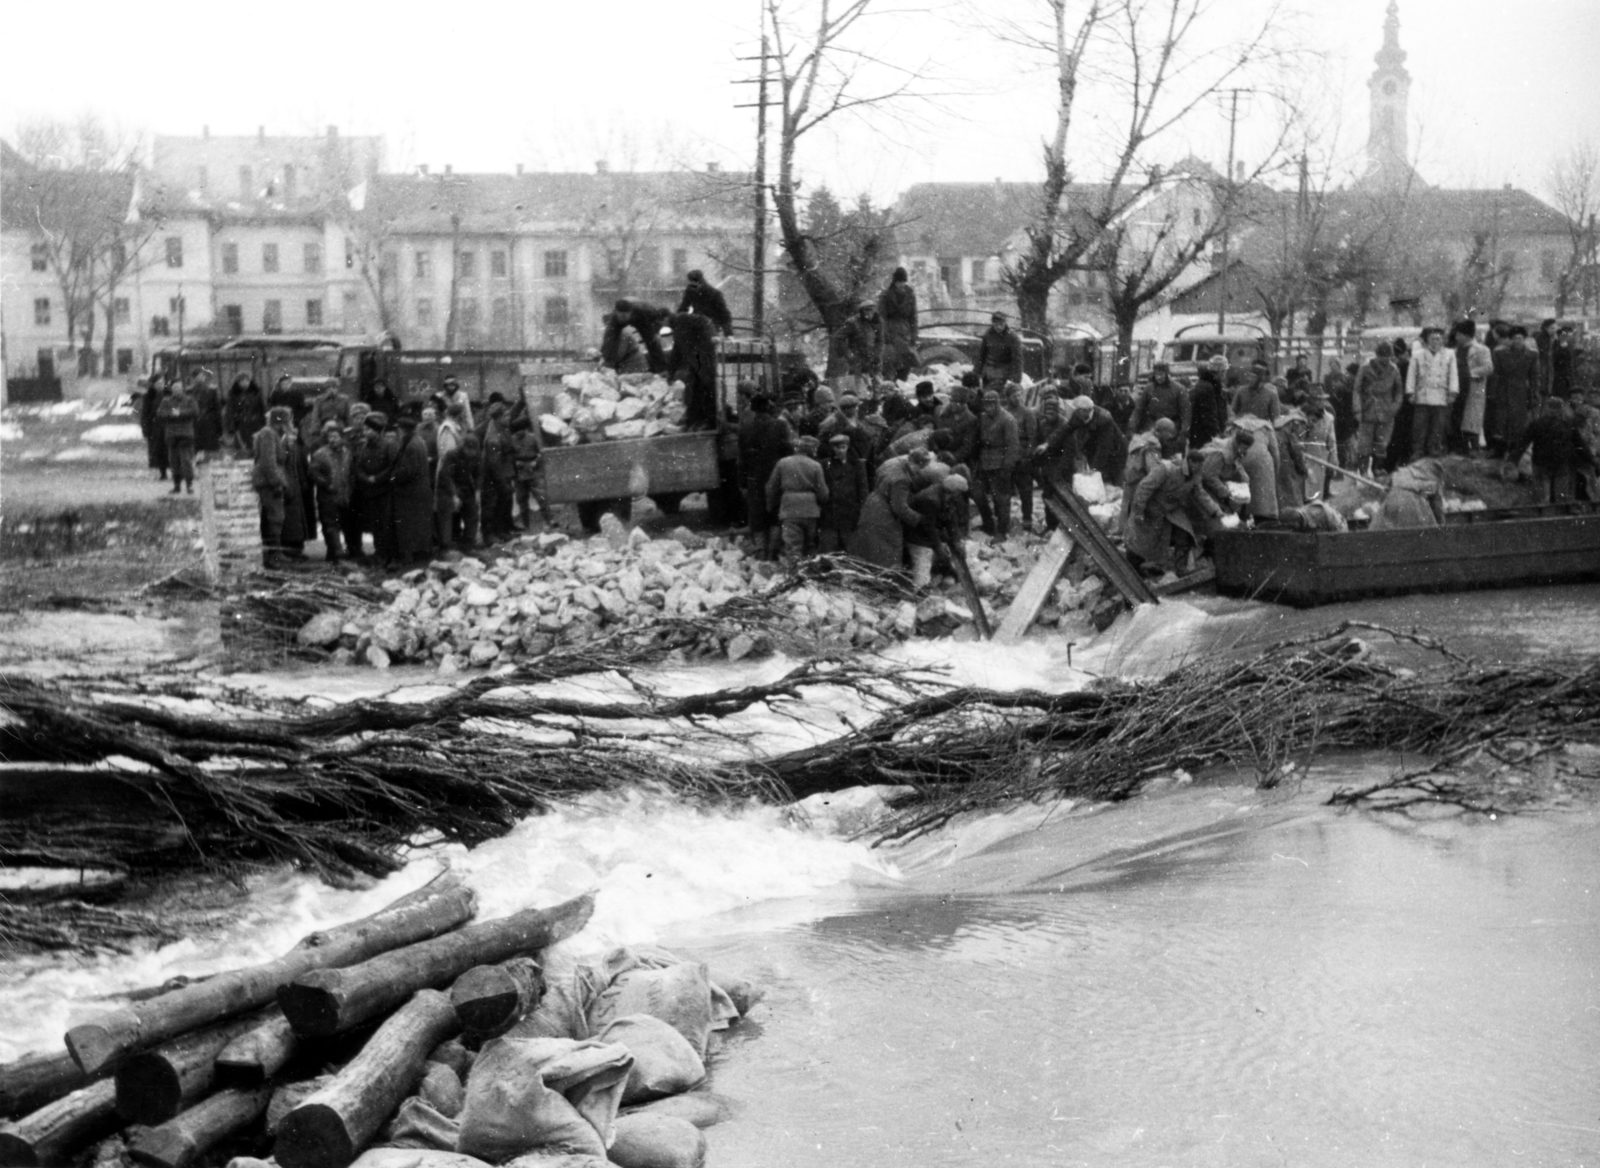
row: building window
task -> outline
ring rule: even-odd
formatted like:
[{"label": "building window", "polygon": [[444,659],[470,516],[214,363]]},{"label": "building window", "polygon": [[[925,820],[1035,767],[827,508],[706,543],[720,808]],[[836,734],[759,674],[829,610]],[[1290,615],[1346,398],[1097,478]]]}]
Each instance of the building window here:
[{"label": "building window", "polygon": [[417,279],[427,279],[431,277],[431,255],[428,251],[419,250],[414,253],[415,264],[414,273]]},{"label": "building window", "polygon": [[491,251],[491,276],[495,278],[506,278],[508,273],[507,251],[498,249]]},{"label": "building window", "polygon": [[569,322],[569,304],[566,297],[547,297],[544,303],[544,321],[546,325],[555,326],[566,326]]},{"label": "building window", "polygon": [[113,319],[116,324],[128,324],[131,320],[131,303],[128,297],[115,297],[113,301]]},{"label": "building window", "polygon": [[170,326],[168,317],[162,316],[154,316],[151,322],[150,335],[153,337],[162,337],[170,335]]},{"label": "building window", "polygon": [[31,270],[35,272],[43,272],[48,270],[49,262],[49,249],[47,244],[37,243],[30,246]]},{"label": "building window", "polygon": [[916,259],[911,262],[910,274],[919,278],[925,276],[927,271],[927,261],[923,259]]},{"label": "building window", "polygon": [[477,329],[479,322],[479,302],[473,298],[463,298],[458,301],[458,310],[461,327],[469,331]]},{"label": "building window", "polygon": [[544,274],[546,278],[565,278],[568,273],[568,259],[566,250],[552,250],[544,252]]},{"label": "building window", "polygon": [[458,276],[464,279],[472,279],[475,274],[475,252],[469,251],[458,252]]},{"label": "building window", "polygon": [[297,177],[295,165],[286,164],[283,169],[283,193],[286,198],[293,198],[296,193],[296,181]]},{"label": "building window", "polygon": [[416,302],[415,309],[416,323],[419,328],[432,328],[434,323],[433,301],[428,298],[419,298]]},{"label": "building window", "polygon": [[185,298],[181,296],[169,298],[169,314],[174,315],[181,315],[185,306]]},{"label": "building window", "polygon": [[46,326],[51,324],[51,306],[49,298],[35,298],[34,303],[34,320],[36,325],[42,325]]},{"label": "building window", "polygon": [[306,313],[306,323],[308,327],[321,327],[323,323],[323,301],[319,298],[306,299],[305,305]]},{"label": "building window", "polygon": [[689,269],[689,254],[687,249],[677,248],[672,250],[672,274],[676,277],[683,277]]},{"label": "building window", "polygon": [[507,297],[497,297],[492,301],[491,326],[496,333],[503,333],[510,328],[510,303]]},{"label": "building window", "polygon": [[242,334],[244,326],[243,306],[235,304],[223,305],[223,314],[225,326],[228,332],[233,335],[238,335]]},{"label": "building window", "polygon": [[262,254],[262,272],[267,273],[277,273],[279,269],[279,248],[277,243],[263,243]]},{"label": "building window", "polygon": [[941,285],[947,290],[953,287],[956,282],[956,267],[949,264],[941,264],[939,270],[939,276]]},{"label": "building window", "polygon": [[222,270],[224,274],[236,274],[239,270],[239,249],[237,243],[230,242],[222,244],[221,255]]},{"label": "building window", "polygon": [[282,333],[282,301],[277,299],[269,299],[264,302],[263,313],[263,331],[269,334]]},{"label": "building window", "polygon": [[131,373],[133,367],[134,353],[131,348],[117,348],[115,355],[115,365],[116,373],[120,375]]},{"label": "building window", "polygon": [[238,171],[239,183],[239,191],[241,199],[248,200],[254,198],[253,178],[251,168],[247,166],[241,166]]},{"label": "building window", "polygon": [[166,263],[169,268],[183,268],[183,241],[181,237],[175,236],[170,236],[165,238],[165,249]]},{"label": "building window", "polygon": [[322,272],[322,248],[320,243],[309,242],[305,244],[303,249],[304,271],[308,274],[316,274]]},{"label": "building window", "polygon": [[41,379],[52,380],[55,376],[55,359],[53,350],[46,348],[42,348],[36,351],[36,360],[38,375]]}]

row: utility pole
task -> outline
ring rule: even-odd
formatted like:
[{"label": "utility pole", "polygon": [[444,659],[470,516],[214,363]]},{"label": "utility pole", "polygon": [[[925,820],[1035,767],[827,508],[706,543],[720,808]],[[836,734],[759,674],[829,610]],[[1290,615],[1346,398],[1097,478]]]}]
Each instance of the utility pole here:
[{"label": "utility pole", "polygon": [[1222,263],[1220,275],[1217,330],[1219,334],[1225,333],[1229,277],[1229,259],[1232,210],[1233,206],[1234,162],[1239,95],[1242,90],[1235,88],[1230,91],[1231,95],[1230,126],[1226,181],[1228,194],[1224,211],[1224,225],[1221,239]]},{"label": "utility pole", "polygon": [[753,266],[752,315],[753,331],[758,337],[764,333],[765,299],[765,261],[767,209],[766,202],[766,165],[769,43],[765,26],[765,5],[761,9],[762,28],[760,70],[757,109],[757,147],[755,168]]}]

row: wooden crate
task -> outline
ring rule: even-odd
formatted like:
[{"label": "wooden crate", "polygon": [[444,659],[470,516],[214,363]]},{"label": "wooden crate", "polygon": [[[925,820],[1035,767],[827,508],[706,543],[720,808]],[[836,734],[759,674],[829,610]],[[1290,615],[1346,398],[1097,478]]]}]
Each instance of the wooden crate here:
[{"label": "wooden crate", "polygon": [[548,448],[542,456],[546,501],[555,504],[710,490],[720,485],[716,432],[697,431],[683,434]]}]

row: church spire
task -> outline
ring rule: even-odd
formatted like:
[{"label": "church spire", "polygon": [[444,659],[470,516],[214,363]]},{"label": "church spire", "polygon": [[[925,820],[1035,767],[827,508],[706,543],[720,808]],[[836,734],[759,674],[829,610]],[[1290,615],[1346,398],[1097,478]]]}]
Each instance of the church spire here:
[{"label": "church spire", "polygon": [[1384,42],[1374,58],[1377,68],[1369,79],[1370,120],[1367,147],[1369,176],[1384,182],[1399,184],[1413,178],[1408,159],[1408,99],[1411,77],[1404,64],[1407,55],[1398,42],[1400,24],[1397,0],[1389,0],[1384,27]]}]

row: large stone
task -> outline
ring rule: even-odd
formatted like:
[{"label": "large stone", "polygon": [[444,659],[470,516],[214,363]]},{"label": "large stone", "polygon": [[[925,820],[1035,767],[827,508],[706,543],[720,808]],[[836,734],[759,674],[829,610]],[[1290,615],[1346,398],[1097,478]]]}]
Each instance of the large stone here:
[{"label": "large stone", "polygon": [[612,549],[620,550],[626,548],[629,542],[629,536],[628,529],[625,523],[613,513],[607,512],[601,516],[600,525],[601,534]]},{"label": "large stone", "polygon": [[500,647],[492,641],[481,640],[474,643],[469,651],[468,662],[471,667],[483,667],[496,660],[501,654]]},{"label": "large stone", "polygon": [[298,631],[297,640],[300,645],[311,647],[324,647],[337,643],[343,634],[344,624],[343,614],[336,610],[327,610],[316,615]]},{"label": "large stone", "polygon": [[492,605],[500,598],[496,589],[485,584],[474,582],[467,587],[463,595],[463,602],[469,607],[487,607]]},{"label": "large stone", "polygon": [[405,632],[398,618],[384,613],[375,623],[371,631],[372,643],[389,654],[395,654],[404,643]]},{"label": "large stone", "polygon": [[915,633],[917,614],[917,605],[909,601],[901,603],[896,610],[894,622],[896,632],[903,636],[908,637]]},{"label": "large stone", "polygon": [[548,553],[569,543],[570,539],[568,535],[560,532],[543,532],[537,536],[537,542],[540,549]]},{"label": "large stone", "polygon": [[666,538],[690,549],[699,549],[707,546],[704,538],[684,527],[680,526],[669,533]]},{"label": "large stone", "polygon": [[368,665],[381,670],[389,668],[391,661],[390,654],[376,644],[369,644],[364,651],[364,659]]}]

